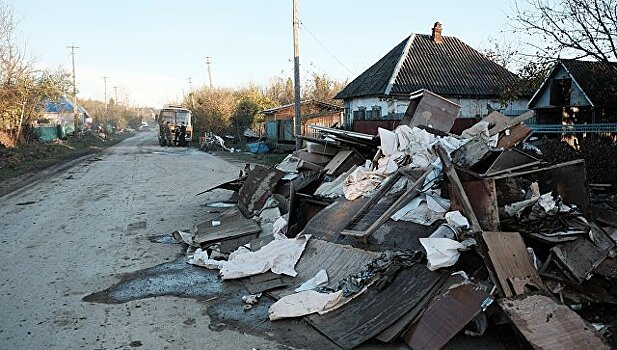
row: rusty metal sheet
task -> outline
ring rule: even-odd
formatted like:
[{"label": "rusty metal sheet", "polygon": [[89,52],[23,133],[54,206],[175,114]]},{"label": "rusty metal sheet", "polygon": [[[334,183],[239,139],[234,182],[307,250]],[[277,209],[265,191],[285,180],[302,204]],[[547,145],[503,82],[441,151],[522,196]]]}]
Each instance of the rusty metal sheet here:
[{"label": "rusty metal sheet", "polygon": [[509,318],[524,337],[534,349],[606,349],[610,348],[596,331],[571,309],[564,305],[559,304],[550,298],[542,295],[534,295],[519,299],[501,299],[499,304]]},{"label": "rusty metal sheet", "polygon": [[284,173],[274,168],[267,168],[260,166],[256,166],[253,170],[249,172],[244,184],[239,190],[238,207],[245,217],[250,217],[262,209],[268,197],[272,194],[275,187],[279,180],[283,177]]},{"label": "rusty metal sheet", "polygon": [[408,125],[412,127],[420,125],[425,125],[444,132],[449,132],[453,125],[461,108],[461,106],[430,91],[426,90],[420,90],[411,94],[411,101],[401,121],[401,125]]},{"label": "rusty metal sheet", "polygon": [[307,280],[314,277],[321,269],[325,269],[328,275],[329,282],[328,286],[334,288],[338,282],[349,275],[354,274],[360,271],[371,261],[378,257],[379,253],[359,249],[346,245],[337,244],[318,239],[312,238],[308,242],[302,255],[295,268],[298,275],[294,278],[286,281],[290,287],[271,292],[271,295],[278,299],[290,294],[294,293],[294,289],[298,287]]},{"label": "rusty metal sheet", "polygon": [[482,236],[488,248],[488,253],[502,289],[506,297],[510,297],[525,293],[526,285],[531,285],[535,289],[546,289],[532,262],[522,238],[518,232],[483,232]]},{"label": "rusty metal sheet", "polygon": [[403,339],[412,349],[417,350],[441,349],[445,345],[475,317],[486,307],[493,301],[489,294],[477,285],[472,283],[465,283],[451,288],[444,293],[433,300],[428,306],[419,320],[408,329],[403,335]]},{"label": "rusty metal sheet", "polygon": [[401,271],[387,288],[379,292],[374,288],[370,288],[342,307],[322,315],[313,315],[306,318],[310,324],[338,345],[344,349],[351,349],[378,335],[412,309],[425,295],[438,280],[442,278],[442,273],[429,271],[423,264],[417,264]]},{"label": "rusty metal sheet", "polygon": [[[212,243],[240,237],[257,233],[261,231],[260,226],[253,220],[245,218],[241,212],[236,207],[227,209],[227,210],[219,214],[208,216],[208,220],[196,225],[193,229],[194,236],[194,241],[199,244],[208,243]],[[219,226],[213,226],[212,221],[220,222]]]}]

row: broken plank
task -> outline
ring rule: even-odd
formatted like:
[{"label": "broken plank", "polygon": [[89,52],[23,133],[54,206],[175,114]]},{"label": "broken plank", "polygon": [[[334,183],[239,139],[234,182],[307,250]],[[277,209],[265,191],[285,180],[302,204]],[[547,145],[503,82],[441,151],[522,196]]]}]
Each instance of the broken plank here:
[{"label": "broken plank", "polygon": [[244,184],[239,190],[238,203],[238,207],[245,217],[250,217],[261,210],[267,199],[272,193],[279,180],[283,177],[284,173],[278,169],[272,168],[267,168],[260,166],[255,166],[255,168],[248,174]]},{"label": "broken plank", "polygon": [[487,141],[481,137],[477,136],[472,139],[468,142],[456,150],[452,152],[452,162],[464,168],[469,168],[480,162],[490,151],[490,147],[487,145]]},{"label": "broken plank", "polygon": [[[469,181],[463,181],[462,185],[477,219],[482,230],[491,231],[498,231],[500,226],[499,213],[499,209],[497,203],[497,195],[494,180],[490,179],[483,179],[485,180]],[[463,209],[459,201],[457,196],[452,196],[451,200],[451,210],[458,210]]]},{"label": "broken plank", "polygon": [[496,111],[494,111],[481,120],[489,123],[489,135],[492,136],[512,127],[521,123],[529,119],[535,115],[535,111],[529,111],[517,117],[508,117]]},{"label": "broken plank", "polygon": [[[194,242],[201,244],[207,243],[211,243],[257,233],[261,230],[260,226],[253,220],[245,218],[239,210],[235,207],[227,210],[216,216],[212,216],[209,220],[196,225],[193,230],[194,236]],[[216,223],[213,227],[213,221]]]},{"label": "broken plank", "polygon": [[589,237],[583,236],[574,241],[561,244],[554,246],[551,250],[552,260],[569,279],[575,283],[579,284],[586,280],[602,262],[607,257],[610,250],[615,247],[615,243],[602,229],[591,223],[591,230],[590,234],[593,238],[593,242]]},{"label": "broken plank", "polygon": [[363,164],[365,159],[359,155],[355,150],[351,149],[352,150],[347,150],[339,151],[336,155],[324,168],[326,175],[333,176],[338,176],[343,173],[349,170],[351,167]]},{"label": "broken plank", "polygon": [[565,305],[561,305],[550,298],[542,295],[531,295],[520,299],[501,299],[499,304],[509,318],[522,335],[534,349],[609,349],[609,347],[591,325],[587,323],[578,315]]},{"label": "broken plank", "polygon": [[477,233],[482,231],[481,227],[475,214],[472,206],[466,194],[462,184],[450,159],[442,145],[436,145],[435,149],[441,159],[445,173],[452,186],[454,192],[460,204],[462,205],[464,214],[470,223],[470,227],[473,233]]},{"label": "broken plank", "polygon": [[434,299],[428,306],[423,314],[416,323],[409,328],[403,335],[404,340],[413,350],[436,350],[440,349],[445,345],[475,317],[487,307],[493,300],[489,294],[478,285],[468,282],[449,289],[443,294]]},{"label": "broken plank", "polygon": [[520,143],[525,141],[531,134],[533,130],[527,126],[523,124],[519,124],[512,127],[504,131],[505,134],[499,138],[497,145],[498,148],[510,148],[515,146]]},{"label": "broken plank", "polygon": [[524,152],[517,149],[509,149],[501,152],[495,160],[487,170],[484,176],[494,176],[506,172],[510,172],[539,164],[540,160]]},{"label": "broken plank", "polygon": [[482,236],[488,248],[488,253],[502,289],[506,297],[510,297],[521,294],[525,294],[527,285],[531,286],[533,290],[541,289],[546,290],[546,289],[532,262],[522,238],[518,232],[483,232]]}]

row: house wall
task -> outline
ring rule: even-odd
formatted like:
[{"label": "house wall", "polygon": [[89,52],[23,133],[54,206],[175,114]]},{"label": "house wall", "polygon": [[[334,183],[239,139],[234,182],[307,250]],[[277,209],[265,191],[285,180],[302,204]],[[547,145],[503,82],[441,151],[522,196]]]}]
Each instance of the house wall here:
[{"label": "house wall", "polygon": [[[561,65],[559,69],[552,78],[548,80],[540,87],[540,91],[535,104],[529,107],[533,109],[542,108],[547,108],[556,107],[550,104],[551,88],[551,82],[556,79],[562,79],[570,77],[569,73]],[[577,84],[573,80],[572,85],[572,89],[570,99],[570,106],[589,106],[591,105]]]},{"label": "house wall", "polygon": [[[527,111],[527,107],[528,99],[518,99],[503,107],[497,99],[482,99],[460,98],[455,98],[444,96],[462,107],[458,117],[464,118],[483,117],[488,114],[488,104],[495,109],[499,109],[502,114],[509,115],[519,115]],[[345,101],[345,113],[344,117],[345,125],[350,125],[353,120],[353,111],[358,111],[362,106],[369,112],[374,105],[381,107],[382,115],[382,119],[401,119],[409,105],[409,101],[393,98],[362,97]]]}]

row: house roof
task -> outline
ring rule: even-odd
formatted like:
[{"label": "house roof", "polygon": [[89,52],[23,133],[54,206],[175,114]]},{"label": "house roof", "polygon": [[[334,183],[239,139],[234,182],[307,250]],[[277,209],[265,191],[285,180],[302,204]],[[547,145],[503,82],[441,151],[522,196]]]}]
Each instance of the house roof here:
[{"label": "house roof", "polygon": [[569,74],[573,81],[580,89],[592,105],[597,106],[601,105],[608,106],[617,106],[617,62],[606,62],[571,60],[558,60],[555,64],[546,78],[530,100],[528,105],[530,108],[534,106],[539,98],[546,89],[550,88],[550,82],[559,71],[563,69]]},{"label": "house roof", "polygon": [[518,80],[518,76],[492,61],[482,54],[455,37],[443,36],[441,43],[435,43],[430,35],[412,34],[400,43],[373,65],[351,82],[334,97],[338,99],[345,99],[364,96],[383,96],[401,94],[407,94],[422,89],[426,89],[441,95],[470,96],[498,96],[507,85],[514,83]]},{"label": "house roof", "polygon": [[[44,113],[73,113],[73,107],[74,103],[69,99],[65,96],[61,96],[57,101],[48,100],[44,102]],[[88,112],[81,106],[79,104],[77,109],[79,113],[82,113],[89,116]]]},{"label": "house roof", "polygon": [[[325,109],[338,111],[342,111],[343,109],[342,107],[337,105],[313,99],[306,100],[300,101],[301,105],[314,104]],[[292,103],[268,109],[260,111],[259,113],[264,114],[269,114],[277,112],[288,109],[294,109],[296,104]]]}]

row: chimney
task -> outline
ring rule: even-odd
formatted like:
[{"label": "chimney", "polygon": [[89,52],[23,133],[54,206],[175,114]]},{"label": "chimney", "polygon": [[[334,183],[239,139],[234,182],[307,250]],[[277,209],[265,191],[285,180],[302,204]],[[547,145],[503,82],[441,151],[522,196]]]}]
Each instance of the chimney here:
[{"label": "chimney", "polygon": [[442,30],[442,24],[439,22],[435,22],[434,26],[432,30],[432,35],[431,37],[434,42],[438,44],[442,43],[442,34],[441,36]]}]

